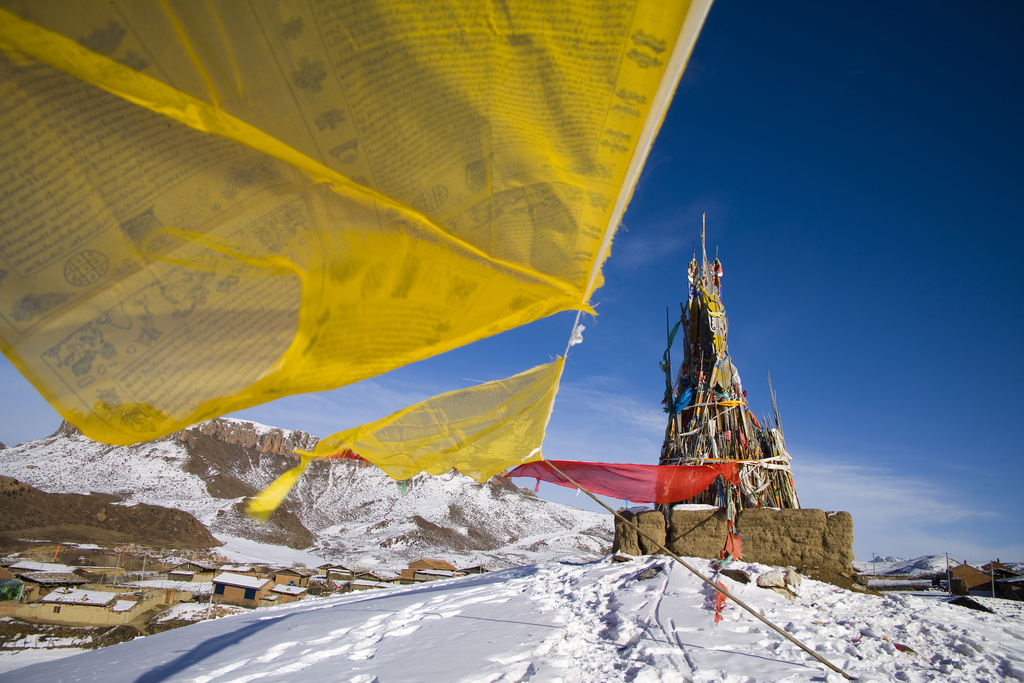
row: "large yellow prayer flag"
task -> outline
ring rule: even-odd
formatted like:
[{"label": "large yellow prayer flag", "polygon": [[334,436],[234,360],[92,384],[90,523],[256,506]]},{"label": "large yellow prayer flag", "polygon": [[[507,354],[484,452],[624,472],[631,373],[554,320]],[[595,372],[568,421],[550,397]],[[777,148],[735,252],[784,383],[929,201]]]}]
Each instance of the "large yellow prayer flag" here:
[{"label": "large yellow prayer flag", "polygon": [[136,0],[0,2],[0,89],[0,348],[63,416],[94,439],[123,445],[153,439],[195,422],[287,395],[340,387],[567,309],[584,311],[639,173],[710,2],[477,2],[429,3],[271,0],[186,2]]}]

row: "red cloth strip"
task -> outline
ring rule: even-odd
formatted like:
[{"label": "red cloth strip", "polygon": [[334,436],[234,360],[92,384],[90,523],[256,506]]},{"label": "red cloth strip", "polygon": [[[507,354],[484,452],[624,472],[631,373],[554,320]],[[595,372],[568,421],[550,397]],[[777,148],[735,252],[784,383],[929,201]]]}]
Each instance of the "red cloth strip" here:
[{"label": "red cloth strip", "polygon": [[[650,465],[615,463],[598,463],[552,460],[553,464],[589,492],[639,503],[671,503],[689,499],[707,489],[719,475],[735,485],[739,485],[738,466],[734,463],[720,463],[696,466],[668,465]],[[545,460],[518,466],[505,476],[534,478],[570,488],[575,486],[546,466]]]},{"label": "red cloth strip", "polygon": [[363,458],[349,449],[346,448],[336,452],[325,456],[320,457],[324,459],[344,459],[363,460]]},{"label": "red cloth strip", "polygon": [[[717,625],[723,618],[721,613],[726,603],[726,597],[724,593],[716,591],[715,608],[715,614],[714,621]],[[716,582],[720,589],[727,590],[724,584],[720,582]]]}]

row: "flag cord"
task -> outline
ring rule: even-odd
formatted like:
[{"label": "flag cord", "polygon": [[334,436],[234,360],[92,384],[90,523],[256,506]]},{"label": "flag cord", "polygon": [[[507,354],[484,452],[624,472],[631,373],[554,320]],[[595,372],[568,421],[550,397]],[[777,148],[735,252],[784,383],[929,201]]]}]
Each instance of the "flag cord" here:
[{"label": "flag cord", "polygon": [[661,551],[672,558],[714,589],[733,601],[756,618],[802,649],[816,659],[848,680],[855,680],[849,674],[834,665],[816,652],[760,614],[741,600],[733,595],[726,589],[717,585],[676,554],[639,529],[639,525],[628,520],[619,513],[611,508],[563,472],[549,460],[543,460],[544,464],[549,467],[623,522],[631,525],[636,529],[637,533],[655,545]]},{"label": "flag cord", "polygon": [[583,312],[582,310],[577,310],[577,315],[573,324],[570,335],[565,352],[564,357],[568,357],[569,350],[573,345],[573,341],[575,337],[577,328],[579,324],[580,319]]}]

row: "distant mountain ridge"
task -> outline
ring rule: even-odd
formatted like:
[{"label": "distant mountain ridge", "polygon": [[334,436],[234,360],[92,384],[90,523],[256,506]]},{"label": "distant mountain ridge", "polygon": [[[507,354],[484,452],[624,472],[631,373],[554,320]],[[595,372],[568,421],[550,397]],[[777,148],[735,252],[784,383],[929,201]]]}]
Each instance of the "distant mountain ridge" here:
[{"label": "distant mountain ridge", "polygon": [[310,548],[311,552],[336,561],[394,569],[422,556],[439,555],[466,563],[505,567],[571,555],[593,555],[608,552],[613,528],[607,516],[545,501],[506,480],[479,484],[455,472],[443,477],[418,476],[408,482],[405,496],[397,483],[371,464],[349,461],[315,461],[267,525],[256,522],[243,513],[244,502],[298,462],[292,449],[311,450],[319,440],[313,435],[230,418],[220,418],[203,422],[157,440],[122,448],[94,442],[65,422],[51,437],[0,450],[0,475],[12,476],[41,490],[56,493],[102,493],[128,504],[145,503],[183,510],[195,516],[214,533],[296,548]]}]

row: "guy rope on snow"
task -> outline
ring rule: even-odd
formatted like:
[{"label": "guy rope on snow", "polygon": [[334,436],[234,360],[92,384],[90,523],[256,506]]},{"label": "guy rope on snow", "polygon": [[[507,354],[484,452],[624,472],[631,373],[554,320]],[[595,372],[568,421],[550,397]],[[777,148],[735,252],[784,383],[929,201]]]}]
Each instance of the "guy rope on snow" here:
[{"label": "guy rope on snow", "polygon": [[[825,665],[830,669],[840,674],[847,680],[853,680],[853,677],[834,665],[816,652],[763,616],[729,591],[722,585],[712,581],[676,554],[642,531],[634,521],[633,526],[639,534],[656,546],[659,550],[676,561],[718,592],[719,595],[731,600],[769,627]],[[630,523],[626,518],[599,499],[568,476],[549,460],[545,460],[544,463],[620,520],[625,523]]]}]

